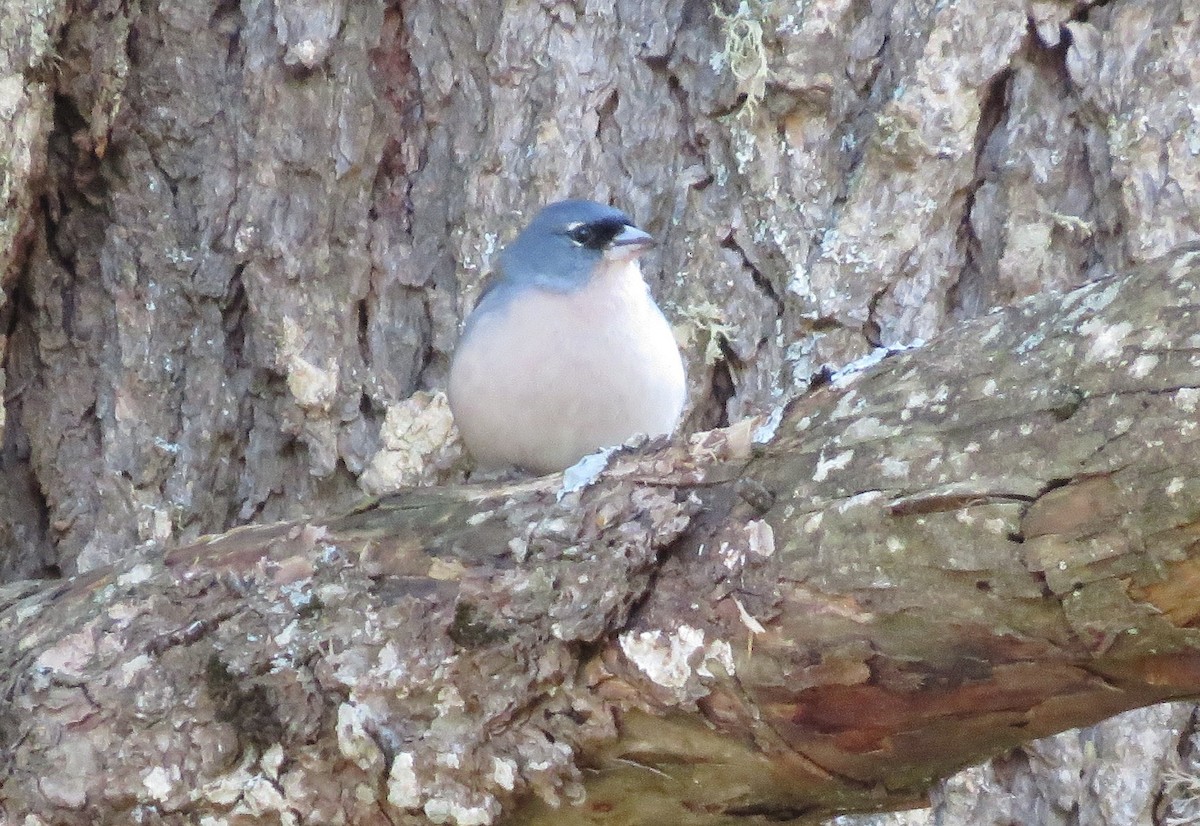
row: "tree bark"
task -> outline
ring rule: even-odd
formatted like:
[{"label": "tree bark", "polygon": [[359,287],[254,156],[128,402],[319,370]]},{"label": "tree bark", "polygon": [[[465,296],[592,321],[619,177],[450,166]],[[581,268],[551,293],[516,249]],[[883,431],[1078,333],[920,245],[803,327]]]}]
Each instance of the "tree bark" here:
[{"label": "tree bark", "polygon": [[890,356],[862,373],[846,372],[789,405],[774,425],[750,421],[672,445],[618,454],[597,480],[573,490],[560,475],[518,484],[410,490],[335,519],[241,528],[153,559],[48,585],[8,585],[1,617],[5,810],[63,823],[127,822],[151,810],[161,822],[191,822],[208,815],[244,822],[491,822],[517,805],[521,823],[720,823],[755,817],[804,821],[840,811],[913,805],[936,779],[1018,744],[1138,706],[1200,693],[1198,507],[1200,452],[1192,416],[1200,399],[1200,253],[1198,249],[1064,295],[1040,298],[955,328],[927,347]]},{"label": "tree bark", "polygon": [[[822,365],[843,365],[885,346],[932,339],[957,322],[1140,265],[1195,237],[1200,221],[1200,22],[1188,0],[1013,0],[984,4],[914,0],[587,4],[443,0],[216,2],[7,3],[0,31],[0,279],[3,290],[3,448],[0,458],[0,582],[151,565],[163,554],[241,525],[343,512],[362,496],[406,485],[462,482],[459,450],[440,394],[459,322],[500,245],[545,201],[571,195],[617,202],[662,241],[645,272],[685,351],[691,388],[686,433],[762,415],[804,388]],[[1200,764],[1189,707],[1177,704],[1014,751],[935,790],[933,811],[868,822],[1069,826],[1195,822]],[[119,744],[63,753],[63,761],[92,759],[111,790],[127,788]],[[906,430],[912,444],[887,442],[897,458],[852,492],[875,490],[928,447],[925,433]],[[804,459],[832,474],[865,473],[863,448]],[[1046,468],[1033,456],[1028,477],[1076,493],[1085,482],[1071,467]],[[153,717],[173,697],[210,697],[179,682],[137,698]],[[996,381],[1005,398],[972,400],[972,409],[1012,403],[1017,391]],[[1071,410],[1068,382],[1039,402]],[[270,799],[271,783],[253,781],[242,801]],[[739,594],[732,608],[756,617],[761,603]],[[288,770],[246,768],[246,783]],[[238,693],[214,701],[233,719]],[[619,672],[605,681],[613,690],[636,680]],[[1053,544],[1037,537],[1031,552],[1053,556]],[[618,632],[614,618],[590,647]],[[973,461],[945,453],[943,467]],[[57,613],[37,597],[47,625]]]}]

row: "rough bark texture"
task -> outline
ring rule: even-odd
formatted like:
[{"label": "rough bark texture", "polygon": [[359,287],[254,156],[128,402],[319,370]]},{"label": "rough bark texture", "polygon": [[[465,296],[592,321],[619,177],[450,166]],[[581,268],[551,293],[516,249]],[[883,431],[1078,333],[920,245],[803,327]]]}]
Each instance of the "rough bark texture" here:
[{"label": "rough bark texture", "polygon": [[[46,586],[10,585],[0,610],[6,760],[0,790],[7,811],[64,823],[120,823],[149,815],[174,824],[211,816],[255,822],[491,822],[534,794],[515,816],[520,823],[695,823],[811,819],[840,811],[912,804],[936,778],[1013,746],[1134,707],[1200,693],[1200,543],[1200,432],[1180,425],[1200,403],[1200,256],[1197,252],[961,325],[924,349],[894,356],[863,374],[844,374],[787,407],[776,425],[745,422],[645,456],[620,456],[597,484],[568,491],[561,476],[512,486],[415,489],[332,520],[244,528],[144,561]],[[1001,362],[992,349],[1024,356]]]},{"label": "rough bark texture", "polygon": [[[461,478],[444,405],[438,395],[461,316],[500,245],[542,201],[568,194],[615,200],[664,242],[648,276],[684,343],[692,382],[689,430],[732,422],[803,388],[819,364],[843,364],[883,344],[911,343],[1029,295],[1124,271],[1198,235],[1200,219],[1200,18],[1190,0],[939,2],[932,0],[699,3],[689,0],[611,5],[453,2],[91,3],[7,4],[0,19],[0,260],[5,326],[0,580],[85,571],[170,549],[236,525],[343,509],[366,491]],[[1136,823],[1189,817],[1192,719],[1181,709],[1148,711],[1131,726],[1164,732],[1159,739],[1107,729],[1056,741],[958,779],[927,817],[949,822]],[[999,395],[978,402],[986,410],[1021,390],[1000,380],[1008,351],[990,350]],[[1042,401],[1068,410],[1074,396],[1061,388]],[[1165,782],[1154,772],[1177,761],[1184,773]]]}]

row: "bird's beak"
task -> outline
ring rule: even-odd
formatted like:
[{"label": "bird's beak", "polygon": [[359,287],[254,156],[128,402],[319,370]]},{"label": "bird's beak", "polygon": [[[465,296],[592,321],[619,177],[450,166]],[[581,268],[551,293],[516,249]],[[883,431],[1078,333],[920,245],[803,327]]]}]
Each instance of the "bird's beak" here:
[{"label": "bird's beak", "polygon": [[626,260],[635,259],[654,246],[656,242],[652,236],[634,226],[627,225],[622,228],[620,233],[614,237],[604,251],[604,257],[609,260]]}]

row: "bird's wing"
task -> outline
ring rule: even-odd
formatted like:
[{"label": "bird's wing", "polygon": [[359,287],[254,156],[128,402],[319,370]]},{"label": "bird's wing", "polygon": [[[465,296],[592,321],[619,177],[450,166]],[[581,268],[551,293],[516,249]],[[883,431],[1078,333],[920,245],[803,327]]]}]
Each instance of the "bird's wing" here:
[{"label": "bird's wing", "polygon": [[478,308],[488,294],[494,290],[503,281],[503,271],[497,268],[491,271],[484,279],[480,290],[473,305],[473,309]]}]

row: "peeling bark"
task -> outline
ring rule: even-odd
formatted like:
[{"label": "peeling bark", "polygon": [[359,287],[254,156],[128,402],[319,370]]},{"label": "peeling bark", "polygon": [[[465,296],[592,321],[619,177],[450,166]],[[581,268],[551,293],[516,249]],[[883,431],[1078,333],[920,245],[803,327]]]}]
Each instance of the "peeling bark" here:
[{"label": "peeling bark", "polygon": [[207,814],[242,822],[489,822],[513,810],[519,823],[727,822],[755,817],[812,819],[833,812],[912,805],[937,778],[1020,743],[1143,705],[1200,693],[1197,513],[1200,455],[1193,419],[1200,396],[1200,250],[960,325],[927,347],[896,354],[860,373],[845,373],[791,403],[773,428],[752,420],[673,445],[619,453],[597,481],[566,491],[560,476],[495,487],[453,487],[407,491],[334,519],[242,528],[149,560],[56,583],[7,585],[0,615],[4,811],[57,823],[186,822]]}]

